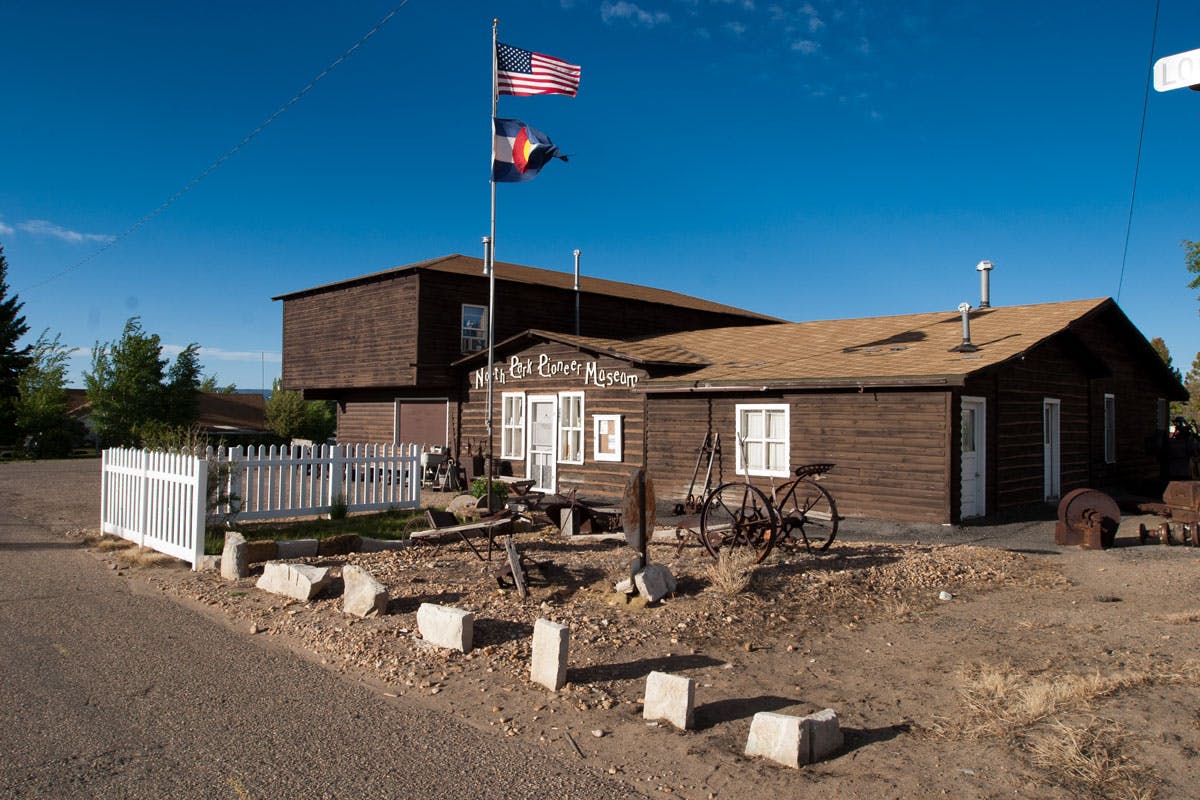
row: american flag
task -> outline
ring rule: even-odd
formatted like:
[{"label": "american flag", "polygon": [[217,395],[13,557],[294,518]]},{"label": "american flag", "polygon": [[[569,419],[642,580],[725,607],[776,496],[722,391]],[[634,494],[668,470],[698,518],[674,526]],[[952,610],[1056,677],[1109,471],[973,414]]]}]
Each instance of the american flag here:
[{"label": "american flag", "polygon": [[497,94],[504,95],[526,96],[541,94],[565,94],[573,97],[577,94],[581,71],[581,67],[550,56],[521,49],[497,42]]}]

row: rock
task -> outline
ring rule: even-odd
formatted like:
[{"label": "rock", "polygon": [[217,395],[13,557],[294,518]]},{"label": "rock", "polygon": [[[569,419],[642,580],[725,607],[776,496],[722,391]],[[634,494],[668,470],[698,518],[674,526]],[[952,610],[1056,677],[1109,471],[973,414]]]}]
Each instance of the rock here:
[{"label": "rock", "polygon": [[318,539],[297,539],[295,540],[278,540],[277,545],[277,551],[276,558],[284,560],[316,556],[318,552]]},{"label": "rock", "polygon": [[632,578],[626,578],[616,584],[614,588],[616,592],[626,594],[632,594],[636,591]]},{"label": "rock", "polygon": [[470,494],[461,494],[452,499],[446,508],[446,511],[459,515],[477,510],[477,506],[479,499]]},{"label": "rock", "polygon": [[417,616],[418,629],[425,641],[433,645],[456,650],[465,653],[470,651],[472,646],[474,614],[460,609],[423,602],[418,609]]},{"label": "rock", "polygon": [[246,563],[259,563],[276,560],[278,551],[278,546],[274,539],[259,539],[245,542]]},{"label": "rock", "polygon": [[938,599],[942,601],[947,601],[952,600],[954,596],[950,592],[946,591],[941,591],[938,596]]},{"label": "rock", "polygon": [[569,637],[569,626],[544,619],[539,619],[535,622],[532,646],[531,665],[531,680],[555,692],[565,684],[568,659]]},{"label": "rock", "polygon": [[263,575],[256,584],[259,589],[305,601],[309,600],[322,591],[331,580],[329,568],[321,568],[308,565],[276,562],[270,562],[265,565]]},{"label": "rock", "polygon": [[666,720],[679,729],[685,730],[693,728],[694,716],[695,682],[691,678],[656,671],[652,671],[647,677],[643,718],[647,720]]},{"label": "rock", "polygon": [[243,535],[235,531],[229,531],[225,533],[224,544],[221,560],[221,574],[224,579],[235,580],[246,577],[250,574],[246,554],[246,541]]},{"label": "rock", "polygon": [[785,766],[797,768],[801,765],[820,761],[842,747],[844,741],[836,713],[831,709],[824,710],[805,717],[768,712],[759,712],[754,715],[745,750],[746,756],[760,756]]},{"label": "rock", "polygon": [[389,598],[387,588],[373,577],[366,569],[355,565],[346,565],[341,572],[344,583],[343,612],[361,617],[386,615]]},{"label": "rock", "polygon": [[202,555],[195,565],[196,572],[220,572],[221,568],[221,556],[211,555]]},{"label": "rock", "polygon": [[639,593],[650,602],[656,602],[676,590],[676,581],[670,571],[665,565],[657,564],[649,564],[633,578]]}]

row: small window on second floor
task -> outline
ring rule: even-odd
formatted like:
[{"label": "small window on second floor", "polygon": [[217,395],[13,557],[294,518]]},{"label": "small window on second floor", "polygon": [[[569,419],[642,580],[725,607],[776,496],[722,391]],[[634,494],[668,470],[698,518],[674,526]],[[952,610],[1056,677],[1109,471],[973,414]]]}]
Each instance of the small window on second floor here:
[{"label": "small window on second floor", "polygon": [[487,306],[463,304],[462,309],[461,340],[461,353],[473,353],[484,349],[487,345]]}]

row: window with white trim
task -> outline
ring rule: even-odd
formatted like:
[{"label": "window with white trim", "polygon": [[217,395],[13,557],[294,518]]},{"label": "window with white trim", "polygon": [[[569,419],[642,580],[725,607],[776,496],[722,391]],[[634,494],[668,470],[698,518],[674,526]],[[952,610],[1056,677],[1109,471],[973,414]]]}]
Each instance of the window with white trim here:
[{"label": "window with white trim", "polygon": [[1115,409],[1115,395],[1106,393],[1104,397],[1104,453],[1105,463],[1111,464],[1116,462],[1116,432]]},{"label": "window with white trim", "polygon": [[737,473],[742,474],[785,477],[789,475],[790,431],[790,410],[787,404],[740,405],[736,405]]},{"label": "window with white trim", "polygon": [[461,322],[461,353],[472,353],[485,349],[487,345],[487,324],[488,310],[486,306],[463,304]]},{"label": "window with white trim", "polygon": [[584,460],[584,394],[580,392],[559,392],[559,430],[558,459],[560,463],[582,464]]},{"label": "window with white trim", "polygon": [[525,422],[525,396],[523,392],[504,392],[502,396],[501,431],[501,457],[509,459],[524,459]]}]

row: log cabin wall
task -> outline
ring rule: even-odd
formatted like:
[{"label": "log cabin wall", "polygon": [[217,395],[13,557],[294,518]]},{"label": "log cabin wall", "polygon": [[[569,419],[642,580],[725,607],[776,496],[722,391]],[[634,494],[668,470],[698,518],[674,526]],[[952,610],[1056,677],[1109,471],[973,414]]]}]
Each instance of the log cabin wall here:
[{"label": "log cabin wall", "polygon": [[[488,301],[488,282],[484,276],[468,278],[458,275],[430,271],[422,273],[420,288],[420,329],[417,382],[424,385],[449,384],[453,379],[450,364],[463,356],[460,345],[462,306],[468,304],[487,307]],[[584,292],[581,297],[580,335],[607,338],[628,338],[695,329],[761,324],[768,320],[725,313],[672,306],[640,300]],[[499,342],[530,329],[539,329],[574,334],[575,292],[555,287],[497,281],[494,341]]]},{"label": "log cabin wall", "polygon": [[285,389],[305,389],[307,397],[313,389],[345,389],[413,384],[416,376],[418,317],[418,274],[410,273],[358,284],[349,284],[287,298],[283,305],[283,359],[282,382]]},{"label": "log cabin wall", "polygon": [[[523,392],[527,401],[530,396],[582,391],[584,395],[583,464],[556,463],[558,488],[561,493],[577,487],[580,497],[614,503],[621,498],[630,473],[644,463],[644,395],[627,386],[597,386],[590,376],[611,374],[615,370],[642,383],[648,374],[626,362],[603,356],[598,357],[558,343],[546,342],[515,352],[497,353],[495,360],[497,378],[493,388],[493,410],[494,450],[497,460],[505,462],[504,473],[519,477],[526,476],[526,460],[502,458],[502,403],[504,392]],[[461,394],[465,399],[459,410],[456,457],[468,466],[472,456],[486,454],[486,384],[483,380],[486,366],[469,371]],[[594,417],[598,414],[620,414],[622,422],[622,458],[619,462],[597,461],[594,456],[595,436]],[[560,371],[555,375],[538,375],[539,364],[544,364],[546,372]]]},{"label": "log cabin wall", "polygon": [[[789,407],[791,467],[824,461],[837,465],[824,479],[842,515],[926,522],[950,522],[950,392],[942,390],[880,390],[863,392],[849,391],[764,393],[736,396],[725,394],[694,395],[662,394],[649,396],[647,407],[647,456],[649,472],[655,483],[660,504],[682,501],[686,497],[706,430],[720,433],[722,458],[714,468],[713,483],[742,480],[736,472],[736,406],[784,403]],[[770,492],[770,479],[755,477],[753,483]],[[696,488],[703,482],[704,464]],[[775,487],[787,479],[774,478]]]},{"label": "log cabin wall", "polygon": [[392,443],[395,431],[395,401],[389,396],[359,392],[350,396],[354,398],[337,403],[337,440],[339,444],[354,443]]}]

